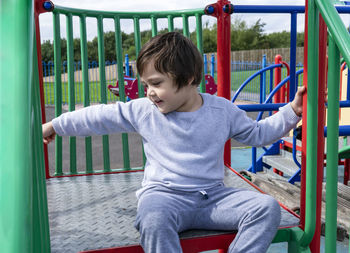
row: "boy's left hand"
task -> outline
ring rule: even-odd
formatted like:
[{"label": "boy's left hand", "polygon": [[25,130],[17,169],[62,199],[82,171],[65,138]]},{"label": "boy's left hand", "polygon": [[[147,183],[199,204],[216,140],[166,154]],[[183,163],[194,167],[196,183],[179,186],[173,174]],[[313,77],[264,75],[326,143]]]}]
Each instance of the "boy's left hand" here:
[{"label": "boy's left hand", "polygon": [[296,94],[294,99],[291,103],[291,105],[293,109],[297,116],[301,117],[302,116],[303,106],[303,95],[306,90],[305,86],[301,86],[303,87],[299,87]]}]

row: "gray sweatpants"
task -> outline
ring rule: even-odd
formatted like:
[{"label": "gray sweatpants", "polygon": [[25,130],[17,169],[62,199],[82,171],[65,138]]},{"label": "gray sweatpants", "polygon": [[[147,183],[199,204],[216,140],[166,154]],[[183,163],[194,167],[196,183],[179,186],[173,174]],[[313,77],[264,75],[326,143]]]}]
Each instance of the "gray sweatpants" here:
[{"label": "gray sweatpants", "polygon": [[224,230],[229,231],[238,230],[236,237],[230,245],[229,250],[230,253],[262,253],[266,251],[275,235],[280,221],[280,207],[276,200],[271,196],[247,190],[231,188],[221,185],[208,189],[203,189],[203,191],[189,192],[174,190],[165,187],[159,186],[149,189],[141,194],[138,204],[138,209],[135,226],[139,230],[141,237],[141,245],[146,253],[182,253],[178,233],[190,229]]}]

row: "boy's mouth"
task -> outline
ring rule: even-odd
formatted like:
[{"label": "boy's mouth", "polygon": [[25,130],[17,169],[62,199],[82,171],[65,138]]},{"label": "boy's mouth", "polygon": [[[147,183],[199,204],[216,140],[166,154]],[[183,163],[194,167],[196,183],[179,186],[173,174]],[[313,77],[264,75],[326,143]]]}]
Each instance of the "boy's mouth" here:
[{"label": "boy's mouth", "polygon": [[157,106],[161,104],[163,101],[159,99],[156,99],[152,101],[157,105]]}]

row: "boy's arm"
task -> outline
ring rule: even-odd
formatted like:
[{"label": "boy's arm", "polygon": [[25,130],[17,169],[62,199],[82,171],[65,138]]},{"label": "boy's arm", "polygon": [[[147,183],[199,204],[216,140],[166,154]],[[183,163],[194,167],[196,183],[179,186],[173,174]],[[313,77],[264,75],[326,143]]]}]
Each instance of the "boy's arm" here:
[{"label": "boy's arm", "polygon": [[253,146],[262,146],[270,144],[274,142],[284,136],[300,121],[300,117],[302,113],[302,97],[305,90],[304,86],[298,90],[298,91],[293,101],[280,109],[280,111],[273,115],[258,122],[251,119],[247,116],[245,112],[235,108],[233,117],[232,115],[231,128],[231,137],[242,143]]},{"label": "boy's arm", "polygon": [[48,132],[53,131],[61,136],[83,136],[100,135],[124,132],[136,132],[138,129],[138,125],[139,119],[147,109],[146,100],[136,99],[135,102],[131,101],[127,103],[119,102],[107,105],[103,104],[86,107],[82,109],[71,112],[65,113],[58,117],[52,120],[51,125],[47,125]]}]

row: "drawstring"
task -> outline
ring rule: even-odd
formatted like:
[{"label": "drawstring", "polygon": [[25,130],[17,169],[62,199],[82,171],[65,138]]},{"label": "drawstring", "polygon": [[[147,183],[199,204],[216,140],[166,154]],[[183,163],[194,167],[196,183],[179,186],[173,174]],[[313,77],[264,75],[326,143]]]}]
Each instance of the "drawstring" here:
[{"label": "drawstring", "polygon": [[208,199],[209,197],[206,191],[204,190],[200,190],[202,191],[199,191],[202,195],[204,199]]}]

